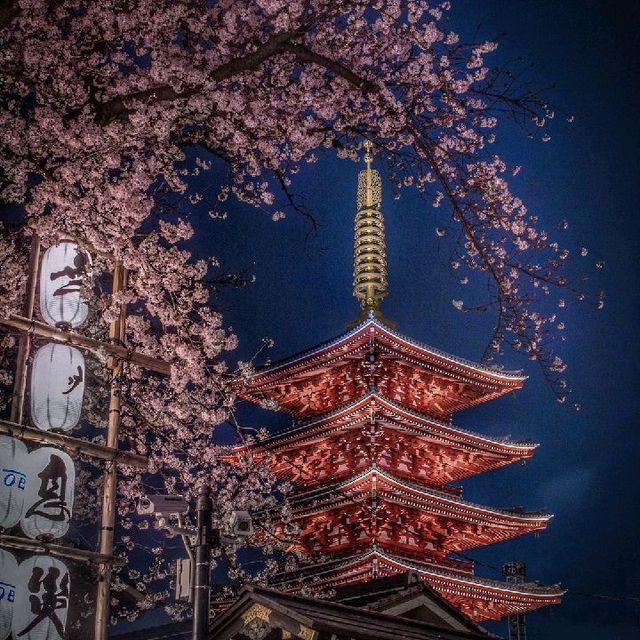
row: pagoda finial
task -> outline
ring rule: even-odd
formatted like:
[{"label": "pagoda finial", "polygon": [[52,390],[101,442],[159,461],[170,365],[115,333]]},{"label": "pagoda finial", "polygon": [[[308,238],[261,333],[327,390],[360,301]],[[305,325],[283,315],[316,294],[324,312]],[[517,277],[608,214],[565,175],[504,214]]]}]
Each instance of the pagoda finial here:
[{"label": "pagoda finial", "polygon": [[373,156],[373,144],[368,139],[363,142],[365,168],[358,173],[357,210],[355,222],[354,267],[353,294],[360,302],[361,311],[359,321],[363,320],[372,313],[376,317],[382,319],[379,307],[381,301],[387,294],[387,271],[384,220],[380,209],[382,192],[380,172],[372,168]]}]

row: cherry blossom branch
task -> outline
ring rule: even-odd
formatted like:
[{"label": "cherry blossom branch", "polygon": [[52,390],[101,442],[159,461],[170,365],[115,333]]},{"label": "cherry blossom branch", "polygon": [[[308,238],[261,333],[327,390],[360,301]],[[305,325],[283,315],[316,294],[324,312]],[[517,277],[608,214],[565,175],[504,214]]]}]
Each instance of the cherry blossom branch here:
[{"label": "cherry blossom branch", "polygon": [[0,7],[0,31],[9,26],[15,18],[19,16],[21,12],[20,8],[16,0],[5,0]]},{"label": "cherry blossom branch", "polygon": [[300,62],[307,63],[316,64],[346,80],[354,87],[362,91],[365,95],[376,90],[377,88],[374,82],[360,76],[344,65],[323,55],[313,51],[306,46],[292,42],[288,42],[284,48],[295,55]]},{"label": "cherry blossom branch", "polygon": [[[96,121],[104,126],[115,119],[131,113],[134,103],[151,104],[188,98],[199,93],[204,89],[204,85],[195,85],[178,92],[172,85],[163,85],[123,96],[116,97],[96,105]],[[253,52],[241,57],[233,59],[221,65],[209,74],[208,80],[214,83],[218,83],[245,72],[254,70],[271,57],[286,50],[287,45],[292,38],[301,35],[296,32],[286,31],[273,36]]]}]

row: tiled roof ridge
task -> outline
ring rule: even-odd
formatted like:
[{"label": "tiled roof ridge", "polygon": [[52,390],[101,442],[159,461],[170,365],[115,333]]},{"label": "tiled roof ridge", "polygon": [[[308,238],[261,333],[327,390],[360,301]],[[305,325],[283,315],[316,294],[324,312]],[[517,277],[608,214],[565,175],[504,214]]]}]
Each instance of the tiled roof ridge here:
[{"label": "tiled roof ridge", "polygon": [[[405,566],[416,571],[452,579],[467,583],[487,586],[491,588],[519,593],[526,595],[553,595],[558,596],[567,592],[559,584],[547,585],[541,585],[537,582],[512,583],[494,579],[437,568],[414,560],[410,560],[388,553],[373,543],[370,549],[365,550],[359,554],[345,559],[332,560],[322,565],[316,565],[312,568],[320,568],[324,566],[334,564],[334,566],[326,569],[324,573],[360,562],[370,556],[378,556]],[[313,567],[302,567],[299,571],[304,571]],[[283,585],[285,580],[278,583]],[[316,574],[321,572],[312,572]]]},{"label": "tiled roof ridge", "polygon": [[352,337],[368,326],[373,325],[383,332],[395,338],[406,342],[421,350],[437,357],[452,361],[458,364],[476,369],[483,373],[508,379],[523,380],[527,378],[521,370],[510,371],[501,369],[496,365],[486,365],[464,358],[456,356],[399,333],[386,326],[376,318],[368,318],[347,332],[293,355],[270,364],[260,369],[259,374],[282,368],[335,345],[346,339]]},{"label": "tiled roof ridge", "polygon": [[542,511],[525,512],[518,509],[504,509],[491,507],[468,501],[460,497],[425,486],[418,485],[396,477],[373,463],[367,468],[343,481],[306,492],[297,494],[293,499],[293,503],[300,502],[332,493],[339,494],[340,488],[357,481],[372,473],[376,473],[390,481],[397,483],[411,490],[461,505],[486,511],[494,514],[533,520],[540,519],[550,520],[553,516]]},{"label": "tiled roof ridge", "polygon": [[515,440],[508,436],[489,436],[470,430],[459,427],[450,422],[446,422],[435,417],[418,412],[391,399],[377,391],[371,391],[366,394],[347,404],[298,424],[286,427],[268,437],[264,442],[274,439],[291,435],[296,432],[307,429],[316,423],[330,418],[343,412],[347,412],[355,408],[360,404],[366,402],[372,398],[379,399],[397,409],[405,412],[418,419],[425,420],[443,428],[461,433],[462,435],[480,439],[493,444],[509,445],[515,448],[523,448],[530,449],[537,448],[538,444],[528,439]]}]

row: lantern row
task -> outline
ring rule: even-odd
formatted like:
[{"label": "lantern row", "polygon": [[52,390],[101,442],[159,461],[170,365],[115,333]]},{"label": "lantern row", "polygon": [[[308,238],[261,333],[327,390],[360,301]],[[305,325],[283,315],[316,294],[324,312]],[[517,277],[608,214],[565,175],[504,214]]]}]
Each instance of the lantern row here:
[{"label": "lantern row", "polygon": [[[31,254],[31,267],[25,318],[16,316],[0,322],[2,326],[22,331],[12,419],[17,428],[21,421],[27,367],[28,335],[34,334],[50,340],[35,351],[31,366],[30,393],[30,413],[33,426],[27,439],[36,442],[38,431],[46,443],[60,445],[60,439],[77,442],[81,451],[83,441],[54,431],[68,432],[78,425],[81,417],[86,377],[86,365],[83,352],[76,348],[102,348],[119,359],[129,359],[139,365],[161,373],[169,372],[169,364],[151,357],[129,351],[118,344],[100,342],[73,332],[89,318],[89,305],[84,297],[91,280],[91,256],[72,240],[63,240],[45,251],[38,266],[38,242],[36,237]],[[16,437],[0,436],[0,528],[12,528],[19,523],[25,537],[2,536],[4,542],[16,548],[28,548],[36,543],[35,538],[53,539],[62,537],[68,532],[74,500],[75,468],[69,455],[50,446],[28,451],[22,441],[24,433]],[[69,573],[63,562],[33,556],[18,566],[8,557],[0,558],[0,640],[4,640],[13,632],[15,638],[31,640],[63,640],[69,599]],[[102,524],[99,554],[82,552],[99,561],[99,584],[96,602],[95,637],[103,640],[107,637],[111,565],[114,561],[112,539],[116,473],[114,464],[104,479]],[[38,284],[40,314],[43,322],[32,319],[36,280]],[[117,441],[117,415],[114,423],[110,414],[107,442]],[[146,467],[146,461],[139,455],[125,461],[125,453],[121,461]],[[15,600],[15,610],[7,616],[4,597]],[[99,458],[119,451],[116,443],[100,452]],[[114,275],[114,291],[120,290],[116,275],[124,270],[116,268]],[[21,614],[20,605],[27,613],[31,610],[31,617]],[[45,548],[58,546],[46,541]],[[116,437],[109,439],[115,428]],[[61,555],[74,556],[58,550]],[[124,338],[119,331],[115,337]]]},{"label": "lantern row", "polygon": [[0,549],[0,640],[7,640],[13,632],[13,637],[22,640],[63,640],[65,636],[65,628],[68,614],[71,582],[69,569],[63,561],[49,556],[33,556],[19,563],[10,552]]},{"label": "lantern row", "polygon": [[[43,535],[54,539],[63,537],[67,533],[72,513],[74,495],[75,469],[72,459],[64,451],[51,447],[43,447],[30,452],[22,441],[6,436],[0,436],[0,528],[9,529],[19,524],[24,534],[31,540]],[[53,429],[68,431],[78,424],[84,395],[86,366],[83,354],[77,349],[69,345],[50,343],[38,349],[34,356],[31,380],[31,418],[36,428],[46,431]],[[89,308],[82,296],[83,280],[91,263],[90,256],[73,242],[63,241],[49,248],[43,255],[40,267],[40,311],[47,324],[66,330],[80,326],[88,317]]]},{"label": "lantern row", "polygon": [[[33,362],[31,381],[31,419],[36,427],[43,430],[56,429],[68,432],[78,424],[84,395],[86,366],[83,354],[77,349],[69,345],[50,343],[37,350]],[[43,255],[40,267],[40,310],[43,320],[49,325],[66,330],[77,328],[85,322],[89,313],[89,306],[82,296],[83,280],[88,275],[91,262],[90,256],[71,241],[63,241],[49,248]]]}]

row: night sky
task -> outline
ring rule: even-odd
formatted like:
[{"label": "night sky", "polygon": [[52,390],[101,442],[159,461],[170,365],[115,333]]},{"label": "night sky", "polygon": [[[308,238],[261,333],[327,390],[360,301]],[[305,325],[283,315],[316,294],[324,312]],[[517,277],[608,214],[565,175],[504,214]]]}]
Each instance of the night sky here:
[{"label": "night sky", "polygon": [[[580,413],[558,404],[535,363],[509,351],[499,360],[510,369],[524,369],[529,378],[521,392],[456,415],[457,425],[486,434],[531,438],[541,445],[526,467],[518,464],[463,481],[467,500],[503,507],[521,505],[530,510],[544,507],[556,515],[547,531],[470,552],[480,575],[497,578],[503,561],[525,560],[529,577],[547,583],[560,582],[570,590],[562,605],[528,615],[530,640],[569,638],[581,640],[640,637],[639,497],[637,475],[640,446],[637,435],[638,253],[639,153],[638,100],[640,5],[630,0],[617,2],[530,0],[456,1],[450,17],[452,28],[471,39],[476,29],[483,40],[502,35],[502,45],[490,60],[505,63],[521,57],[530,65],[525,76],[538,86],[556,86],[548,95],[553,103],[575,115],[575,123],[554,122],[551,142],[532,141],[511,128],[500,129],[496,148],[508,161],[524,165],[511,187],[554,233],[562,219],[570,220],[569,230],[558,233],[572,251],[587,246],[590,254],[574,260],[573,274],[589,276],[589,288],[606,291],[606,308],[600,312],[584,304],[570,303],[566,316],[568,338],[559,351],[569,365],[567,373]],[[340,334],[357,315],[357,304],[351,293],[352,235],[358,165],[323,155],[317,164],[305,167],[294,184],[295,191],[312,212],[320,227],[315,235],[303,217],[292,212],[275,224],[268,214],[231,204],[227,221],[210,219],[204,210],[196,223],[199,236],[198,253],[217,256],[224,270],[255,275],[255,283],[243,289],[226,291],[216,300],[241,342],[229,361],[249,359],[265,335],[275,340],[271,358],[283,358]],[[461,286],[449,269],[450,244],[433,231],[448,220],[409,191],[397,202],[386,185],[383,204],[387,234],[390,292],[382,307],[386,316],[395,321],[399,332],[456,355],[479,360],[491,335],[494,314],[457,313],[450,301],[455,298],[482,299],[483,284]],[[240,407],[239,416],[246,426],[283,427],[290,422],[286,416]],[[506,624],[486,626],[506,636]],[[593,266],[602,259],[605,269]]]}]

